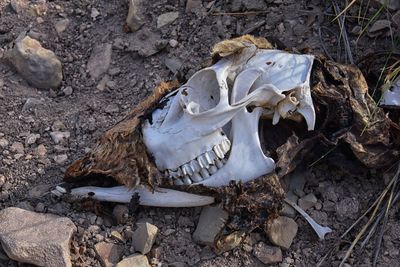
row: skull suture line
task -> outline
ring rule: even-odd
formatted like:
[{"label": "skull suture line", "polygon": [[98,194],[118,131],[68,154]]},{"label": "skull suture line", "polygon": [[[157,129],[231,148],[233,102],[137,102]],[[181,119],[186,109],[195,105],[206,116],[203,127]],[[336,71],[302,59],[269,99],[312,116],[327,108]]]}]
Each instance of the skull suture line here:
[{"label": "skull suture line", "polygon": [[[157,168],[165,174],[165,178],[177,185],[188,184],[201,184],[212,187],[227,186],[231,180],[246,182],[271,172],[275,169],[275,164],[273,159],[265,155],[260,142],[258,125],[261,117],[271,118],[273,124],[277,124],[280,118],[298,120],[304,117],[309,130],[313,130],[315,125],[315,112],[311,96],[309,80],[314,58],[310,55],[298,55],[270,49],[259,49],[254,45],[249,45],[241,51],[225,57],[212,66],[199,71],[192,76],[187,83],[162,99],[158,107],[142,125],[143,141],[148,151],[153,157]],[[70,196],[85,197],[90,196],[98,200],[128,203],[136,192],[140,195],[140,204],[149,206],[180,207],[200,206],[210,204],[214,201],[213,197],[197,195],[164,188],[157,188],[152,192],[144,185],[137,185],[132,190],[124,186],[108,188],[92,187],[82,187],[71,189]],[[60,195],[67,191],[59,187],[53,193]]]},{"label": "skull suture line", "polygon": [[241,54],[224,58],[217,63],[194,74],[187,83],[164,99],[164,107],[153,112],[151,120],[147,120],[143,126],[144,143],[155,160],[156,167],[177,185],[188,184],[202,184],[215,187],[226,185],[232,180],[246,182],[273,171],[275,166],[274,160],[265,155],[260,143],[258,126],[261,115],[273,117],[273,124],[278,123],[280,118],[296,118],[299,113],[305,118],[309,130],[314,130],[315,113],[311,97],[309,81],[313,58],[309,55],[297,55],[275,50],[255,50],[247,47]]}]

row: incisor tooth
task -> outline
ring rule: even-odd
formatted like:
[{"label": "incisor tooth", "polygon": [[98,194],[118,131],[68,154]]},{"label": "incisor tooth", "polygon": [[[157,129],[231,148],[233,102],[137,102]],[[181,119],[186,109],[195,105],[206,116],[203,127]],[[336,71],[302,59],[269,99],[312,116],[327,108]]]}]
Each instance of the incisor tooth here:
[{"label": "incisor tooth", "polygon": [[199,182],[203,180],[199,173],[195,173],[191,176],[191,180],[195,182]]},{"label": "incisor tooth", "polygon": [[183,177],[183,183],[187,185],[188,185],[192,184],[192,180],[188,177],[190,176],[188,176],[187,175]]},{"label": "incisor tooth", "polygon": [[222,159],[223,157],[224,159],[224,154],[223,150],[222,150],[220,145],[215,145],[213,148],[213,150],[218,158]]},{"label": "incisor tooth", "polygon": [[205,179],[209,177],[210,177],[210,175],[207,169],[203,168],[202,168],[200,172],[201,175],[203,179]]}]

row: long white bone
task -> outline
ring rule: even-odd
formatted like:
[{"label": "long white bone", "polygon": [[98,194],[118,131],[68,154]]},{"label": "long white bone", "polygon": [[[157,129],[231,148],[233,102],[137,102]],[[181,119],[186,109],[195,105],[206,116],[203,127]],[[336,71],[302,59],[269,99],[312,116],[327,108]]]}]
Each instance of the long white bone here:
[{"label": "long white bone", "polygon": [[[160,188],[156,188],[153,193],[142,185],[140,185],[131,190],[125,186],[120,186],[108,188],[90,186],[71,189],[70,195],[77,198],[82,198],[89,197],[100,201],[104,201],[122,203],[130,203],[132,196],[136,193],[140,195],[139,204],[144,206],[167,207],[192,207],[208,205],[214,203],[214,197],[198,195],[170,189]],[[64,188],[58,186],[54,191],[53,194],[60,196],[66,193],[67,194]]]},{"label": "long white bone", "polygon": [[290,200],[286,198],[283,200],[288,204],[292,206],[295,210],[301,214],[314,230],[318,236],[321,241],[324,240],[325,235],[332,232],[332,230],[331,228],[319,225],[317,222],[302,209],[296,204]]}]

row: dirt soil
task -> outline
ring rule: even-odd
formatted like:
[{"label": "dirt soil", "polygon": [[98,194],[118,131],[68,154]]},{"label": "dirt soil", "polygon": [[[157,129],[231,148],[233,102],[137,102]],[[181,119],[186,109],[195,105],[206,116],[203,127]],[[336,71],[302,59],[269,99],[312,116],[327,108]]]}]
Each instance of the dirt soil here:
[{"label": "dirt soil", "polygon": [[[340,30],[336,21],[332,22],[334,11],[330,1],[314,0],[309,1],[279,0],[187,1],[195,5],[194,12],[187,10],[185,0],[176,1],[168,0],[143,1],[141,11],[146,24],[136,33],[127,33],[124,24],[128,9],[128,1],[84,0],[11,0],[0,0],[0,56],[21,33],[25,32],[57,55],[62,62],[64,77],[61,88],[50,90],[40,90],[31,86],[11,67],[0,59],[0,191],[0,209],[12,206],[66,216],[72,219],[79,229],[73,240],[71,252],[74,266],[101,266],[93,246],[107,237],[113,229],[127,236],[134,228],[137,221],[146,220],[156,225],[161,231],[152,250],[147,256],[152,266],[264,266],[252,253],[252,248],[260,241],[270,243],[262,231],[251,233],[242,244],[231,251],[217,255],[208,247],[198,245],[191,239],[202,208],[170,209],[140,207],[123,225],[115,225],[107,214],[101,216],[56,199],[46,192],[60,182],[68,165],[88,151],[98,136],[122,118],[130,109],[152,92],[153,88],[162,81],[178,78],[184,80],[210,62],[210,49],[215,42],[247,33],[268,38],[279,47],[325,55],[347,64],[343,44],[339,50]],[[316,195],[319,203],[307,211],[318,222],[335,230],[321,243],[308,225],[300,215],[295,219],[300,229],[290,249],[283,252],[283,261],[275,266],[313,266],[331,247],[334,242],[368,207],[384,187],[387,177],[379,171],[366,170],[349,159],[338,158],[339,154],[331,153],[312,167],[295,174],[296,178],[282,182],[288,187],[297,181],[303,184],[297,193],[301,195],[311,193]],[[370,53],[391,48],[393,34],[365,34],[357,41],[360,21],[350,15],[356,16],[358,11],[357,7],[351,9],[346,25],[355,63]],[[378,266],[400,266],[400,224],[398,206],[392,211],[382,248],[382,256]],[[112,61],[107,73],[96,79],[91,78],[87,70],[87,64],[95,45],[112,44]],[[349,260],[350,266],[371,266],[373,250],[373,244],[357,248]],[[157,28],[158,16],[167,12],[178,12],[179,16],[172,24]],[[327,266],[338,266],[347,246],[338,248],[327,261]],[[69,132],[71,136],[56,144],[49,134],[55,131]],[[58,33],[54,24],[66,18],[70,21],[64,32]],[[0,266],[27,266],[5,259],[0,257]],[[125,256],[133,253],[130,242],[122,242]],[[395,11],[384,11],[381,19],[391,20]],[[371,5],[365,15],[373,15],[380,5]],[[392,21],[392,31],[399,32],[399,27]],[[356,232],[352,232],[347,238],[351,242]]]}]

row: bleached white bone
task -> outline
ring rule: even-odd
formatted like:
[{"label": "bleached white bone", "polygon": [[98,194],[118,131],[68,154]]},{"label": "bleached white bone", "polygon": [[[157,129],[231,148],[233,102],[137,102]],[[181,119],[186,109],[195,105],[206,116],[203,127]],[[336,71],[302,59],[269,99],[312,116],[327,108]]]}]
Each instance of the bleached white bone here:
[{"label": "bleached white bone", "polygon": [[[214,198],[209,196],[203,196],[165,188],[157,188],[152,192],[141,184],[133,189],[130,189],[125,186],[119,186],[107,188],[90,186],[71,189],[70,195],[77,198],[81,198],[90,197],[96,200],[121,203],[130,203],[132,197],[136,192],[139,196],[139,204],[144,206],[167,207],[195,207],[208,205],[214,203]],[[59,196],[64,194],[65,190],[60,190],[61,187],[57,187],[52,193]]]}]

